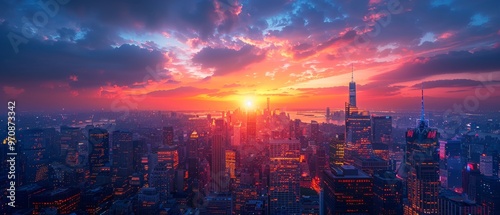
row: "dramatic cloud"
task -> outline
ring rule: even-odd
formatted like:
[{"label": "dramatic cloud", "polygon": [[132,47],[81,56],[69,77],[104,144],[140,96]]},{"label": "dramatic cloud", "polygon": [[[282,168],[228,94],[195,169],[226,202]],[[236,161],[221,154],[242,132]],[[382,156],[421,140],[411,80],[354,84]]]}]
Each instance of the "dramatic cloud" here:
[{"label": "dramatic cloud", "polygon": [[208,47],[203,49],[194,56],[192,60],[195,63],[201,64],[203,68],[210,68],[215,69],[214,76],[218,76],[225,75],[229,73],[238,71],[243,69],[249,65],[262,61],[265,57],[265,51],[252,46],[246,45],[238,50],[226,48],[214,48]]},{"label": "dramatic cloud", "polygon": [[[109,98],[131,95],[149,95],[141,108],[155,109],[172,99],[189,98],[190,103],[174,104],[177,109],[188,109],[198,102],[216,108],[227,108],[234,104],[229,101],[246,95],[279,97],[287,107],[323,107],[329,105],[341,108],[346,98],[352,64],[358,88],[360,104],[380,108],[387,106],[406,108],[421,83],[435,95],[430,101],[455,102],[480,82],[489,86],[497,86],[500,72],[500,2],[496,0],[484,0],[479,3],[468,0],[434,1],[346,0],[272,0],[225,0],[139,1],[127,0],[116,2],[90,0],[86,1],[70,1],[47,10],[38,1],[0,1],[0,66],[3,70],[0,74],[1,97],[20,99],[37,109],[79,108],[83,109],[110,108]],[[34,20],[41,12],[47,14],[47,20]],[[481,82],[481,76],[493,77],[486,82]],[[497,89],[491,98],[499,97]],[[454,96],[444,95],[452,91]]]}]

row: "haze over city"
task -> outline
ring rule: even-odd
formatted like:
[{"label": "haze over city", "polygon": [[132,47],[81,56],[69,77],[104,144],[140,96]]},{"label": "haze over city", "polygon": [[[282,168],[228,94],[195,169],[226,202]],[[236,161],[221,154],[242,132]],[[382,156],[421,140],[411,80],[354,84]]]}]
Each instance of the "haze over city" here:
[{"label": "haze over city", "polygon": [[0,195],[0,215],[55,214],[88,215],[193,215],[348,215],[498,215],[500,209],[500,0],[436,0],[186,0],[152,1],[3,0],[0,4],[0,99],[5,106],[0,111]]}]

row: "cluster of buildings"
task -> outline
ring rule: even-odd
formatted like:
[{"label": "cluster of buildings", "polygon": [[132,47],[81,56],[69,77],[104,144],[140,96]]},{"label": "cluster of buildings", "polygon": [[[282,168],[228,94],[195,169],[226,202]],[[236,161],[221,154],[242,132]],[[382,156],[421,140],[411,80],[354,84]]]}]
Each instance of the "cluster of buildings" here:
[{"label": "cluster of buildings", "polygon": [[409,214],[499,214],[500,208],[499,139],[491,137],[482,137],[465,133],[443,140],[438,129],[431,127],[424,115],[422,94],[422,113],[416,125],[402,132],[404,143],[395,142],[392,116],[376,116],[356,106],[356,85],[353,79],[349,84],[349,101],[345,106],[345,127],[315,122],[305,123],[298,119],[292,119],[286,113],[270,109],[269,98],[266,109],[260,111],[251,109],[223,112],[217,117],[195,117],[172,113],[151,113],[150,120],[140,121],[140,117],[114,122],[114,126],[90,125],[83,127],[62,126],[58,128],[23,129],[19,135],[20,160],[17,164],[20,173],[16,179],[18,198],[16,209],[0,206],[3,214],[271,214]]}]

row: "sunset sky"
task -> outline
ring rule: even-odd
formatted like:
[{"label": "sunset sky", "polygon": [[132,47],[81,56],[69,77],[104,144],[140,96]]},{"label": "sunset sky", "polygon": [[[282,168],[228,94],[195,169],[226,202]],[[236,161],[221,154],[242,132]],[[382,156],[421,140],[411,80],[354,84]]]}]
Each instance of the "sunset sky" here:
[{"label": "sunset sky", "polygon": [[[476,98],[480,110],[500,110],[500,0],[437,0],[431,1],[411,0],[324,0],[304,1],[268,0],[138,1],[132,0],[112,1],[43,0],[58,3],[47,8],[35,1],[0,0],[0,98],[4,101],[15,99],[22,110],[111,110],[122,107],[135,109],[176,110],[232,110],[250,100],[257,106],[264,107],[266,97],[270,97],[273,108],[325,108],[340,109],[347,100],[352,64],[358,89],[358,106],[369,110],[419,110],[420,83],[424,82],[427,107],[432,110],[443,110]],[[478,98],[476,90],[483,96]]]}]

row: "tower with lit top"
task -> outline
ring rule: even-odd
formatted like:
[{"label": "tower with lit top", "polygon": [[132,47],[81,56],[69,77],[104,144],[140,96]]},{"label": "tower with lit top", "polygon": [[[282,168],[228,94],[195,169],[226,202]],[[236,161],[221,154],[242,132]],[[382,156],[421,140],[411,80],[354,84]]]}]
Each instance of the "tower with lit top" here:
[{"label": "tower with lit top", "polygon": [[398,177],[406,180],[407,187],[408,201],[404,206],[404,214],[413,215],[434,214],[438,214],[438,201],[440,185],[439,176],[439,144],[438,140],[439,136],[437,129],[429,127],[429,122],[425,117],[423,90],[422,88],[421,116],[415,128],[409,128],[406,132],[406,147],[405,160],[398,171]]}]

